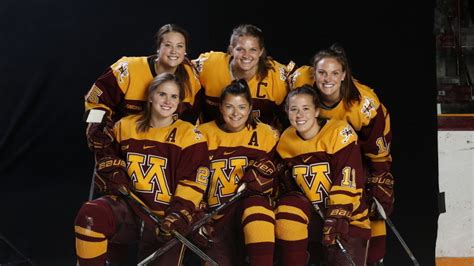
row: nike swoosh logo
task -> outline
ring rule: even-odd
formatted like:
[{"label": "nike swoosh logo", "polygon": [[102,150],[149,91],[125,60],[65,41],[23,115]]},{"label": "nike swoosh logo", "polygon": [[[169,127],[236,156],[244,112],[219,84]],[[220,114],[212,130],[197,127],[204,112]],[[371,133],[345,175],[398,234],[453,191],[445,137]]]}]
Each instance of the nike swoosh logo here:
[{"label": "nike swoosh logo", "polygon": [[225,152],[224,151],[224,155],[229,155],[234,153],[236,151],[234,150],[235,151]]},{"label": "nike swoosh logo", "polygon": [[303,159],[303,162],[306,163],[313,157],[311,156],[310,156],[305,159]]},{"label": "nike swoosh logo", "polygon": [[148,149],[156,147],[156,145],[143,145],[143,149]]}]

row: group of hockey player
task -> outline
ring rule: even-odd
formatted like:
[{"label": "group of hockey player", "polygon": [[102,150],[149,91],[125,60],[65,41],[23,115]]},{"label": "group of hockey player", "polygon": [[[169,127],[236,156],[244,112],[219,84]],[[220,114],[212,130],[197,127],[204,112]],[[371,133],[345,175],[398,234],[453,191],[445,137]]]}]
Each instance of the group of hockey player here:
[{"label": "group of hockey player", "polygon": [[[207,52],[192,60],[187,59],[188,36],[185,30],[174,24],[166,24],[157,31],[157,54],[140,57],[123,57],[108,68],[95,82],[85,97],[85,108],[88,115],[100,109],[104,114],[101,120],[88,123],[86,132],[88,145],[95,155],[94,186],[101,195],[83,204],[75,220],[76,251],[78,265],[125,265],[130,244],[138,246],[137,261],[142,261],[177,237],[178,243],[147,262],[152,265],[205,264],[206,259],[187,260],[197,248],[218,265],[382,265],[385,252],[385,223],[374,207],[374,199],[380,203],[387,214],[391,213],[394,200],[390,150],[391,134],[389,114],[372,89],[353,78],[344,50],[337,44],[314,54],[312,65],[297,67],[291,62],[285,65],[270,58],[266,53],[262,31],[254,25],[240,25],[233,29],[227,52]],[[225,207],[214,215],[207,215],[220,207]],[[204,219],[205,223],[197,229],[194,225]],[[244,189],[241,197],[236,198],[239,188]]]}]

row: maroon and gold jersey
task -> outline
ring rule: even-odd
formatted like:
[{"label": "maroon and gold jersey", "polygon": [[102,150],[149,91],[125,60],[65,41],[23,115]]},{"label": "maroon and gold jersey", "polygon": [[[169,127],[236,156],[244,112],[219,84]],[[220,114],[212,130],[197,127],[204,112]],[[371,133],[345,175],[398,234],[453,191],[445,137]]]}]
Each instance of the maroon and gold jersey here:
[{"label": "maroon and gold jersey", "polygon": [[[269,60],[272,67],[268,72],[268,76],[259,81],[255,75],[248,83],[253,101],[253,114],[261,121],[269,124],[274,125],[280,110],[282,110],[282,104],[288,92],[288,87],[286,82],[287,76],[287,70],[285,66],[274,60]],[[215,120],[218,113],[219,98],[223,89],[230,84],[233,79],[230,69],[230,64],[231,56],[224,52],[210,52],[201,54],[198,59],[193,60],[197,70],[200,82],[204,88],[205,103],[203,104],[204,122]]]},{"label": "maroon and gold jersey", "polygon": [[[156,56],[150,56],[148,57],[123,57],[108,68],[95,82],[85,97],[85,110],[94,109],[104,109],[110,114],[115,122],[126,115],[136,114],[143,110],[143,107],[146,102],[146,97],[149,84],[156,75],[154,64]],[[195,74],[191,65],[183,63],[189,78],[190,88],[190,94],[187,93],[178,111],[183,120],[191,120],[199,115],[196,113],[199,111],[195,105],[196,94],[200,93],[201,87],[200,83]]]},{"label": "maroon and gold jersey", "polygon": [[184,205],[197,207],[202,199],[207,186],[209,171],[209,164],[207,143],[205,138],[192,124],[178,119],[172,125],[162,128],[149,128],[148,132],[137,132],[136,125],[139,116],[133,115],[121,119],[114,127],[115,136],[118,143],[118,151],[127,164],[127,168],[131,183],[136,193],[145,204],[158,214],[162,214],[173,200],[183,201]]},{"label": "maroon and gold jersey", "polygon": [[[362,84],[354,79],[353,81],[361,96],[360,101],[352,104],[348,111],[344,106],[344,104],[341,100],[337,105],[330,108],[323,106],[320,110],[320,117],[326,119],[337,119],[349,122],[356,131],[361,142],[361,147],[365,157],[370,161],[369,166],[372,173],[389,172],[392,159],[390,153],[390,147],[392,136],[390,124],[390,117],[388,112],[384,105],[380,102],[377,96],[371,88]],[[302,66],[295,71],[289,78],[289,83],[292,88],[296,88],[307,84],[314,85],[313,68],[308,66]]]},{"label": "maroon and gold jersey", "polygon": [[282,135],[277,147],[277,152],[291,172],[291,176],[298,186],[312,203],[322,206],[337,205],[347,205],[352,211],[351,227],[353,235],[368,238],[370,234],[370,225],[368,217],[368,211],[363,194],[366,179],[363,173],[362,158],[355,131],[347,122],[333,119],[326,122],[315,137],[309,140],[305,140],[300,137],[294,127],[288,128]]},{"label": "maroon and gold jersey", "polygon": [[226,132],[220,129],[214,120],[199,126],[199,129],[208,141],[209,151],[209,155],[211,162],[210,167],[211,175],[209,181],[207,196],[207,202],[210,207],[216,207],[226,202],[230,197],[234,195],[238,187],[238,182],[243,176],[245,169],[250,161],[266,156],[273,159],[275,149],[279,136],[278,132],[268,125],[264,123],[257,123],[257,128],[245,127],[242,131],[233,133]]}]

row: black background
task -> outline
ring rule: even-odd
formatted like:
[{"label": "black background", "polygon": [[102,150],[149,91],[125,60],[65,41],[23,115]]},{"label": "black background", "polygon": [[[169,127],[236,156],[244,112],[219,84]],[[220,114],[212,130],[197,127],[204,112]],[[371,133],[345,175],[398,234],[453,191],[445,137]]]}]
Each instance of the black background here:
[{"label": "black background", "polygon": [[[308,64],[310,58],[316,51],[337,41],[345,47],[356,78],[375,89],[379,97],[391,112],[393,135],[393,172],[396,179],[396,210],[391,218],[422,265],[434,265],[437,219],[438,166],[437,162],[435,52],[433,29],[434,2],[426,1],[356,1],[352,4],[329,1],[233,1],[137,1],[1,0],[0,5],[0,87],[1,91],[0,118],[0,233],[38,265],[75,265],[73,225],[75,214],[87,197],[92,173],[93,159],[85,144],[83,116],[83,97],[98,76],[111,64],[122,56],[151,55],[156,49],[153,37],[160,26],[166,23],[178,23],[189,31],[191,38],[188,53],[191,59],[208,50],[226,50],[232,28],[240,23],[252,23],[263,29],[268,53],[283,64],[293,59],[297,64]],[[410,265],[410,260],[390,232],[386,265]],[[8,252],[3,244],[0,256]]]}]

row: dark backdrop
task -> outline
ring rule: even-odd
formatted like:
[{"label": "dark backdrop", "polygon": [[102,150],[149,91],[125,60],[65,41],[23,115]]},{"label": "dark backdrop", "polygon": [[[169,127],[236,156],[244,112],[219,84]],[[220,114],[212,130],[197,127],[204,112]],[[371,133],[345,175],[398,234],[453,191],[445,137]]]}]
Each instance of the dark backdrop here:
[{"label": "dark backdrop", "polygon": [[[436,129],[435,46],[432,32],[434,1],[414,1],[410,4],[398,1],[367,1],[363,4],[323,3],[319,1],[290,1],[283,3],[272,1],[199,2],[195,1],[117,1],[2,0],[0,4],[0,87],[1,91],[0,142],[0,234],[39,265],[74,265],[74,245],[73,222],[77,210],[87,198],[94,160],[86,146],[84,134],[85,126],[82,120],[84,95],[98,76],[112,63],[123,55],[148,55],[155,51],[153,36],[158,28],[165,23],[175,22],[186,28],[191,34],[190,57],[195,58],[200,52],[226,49],[232,28],[241,23],[253,23],[263,29],[269,54],[282,63],[292,60],[299,64],[307,64],[314,53],[336,41],[344,46],[352,64],[356,78],[374,88],[391,113],[393,134],[393,172],[396,179],[396,207],[393,220],[422,265],[434,265],[434,257],[437,223],[437,201],[438,183]],[[393,235],[389,233],[389,249],[385,265],[409,265],[410,261]],[[3,243],[0,247],[0,256],[7,257],[9,252]]]}]

